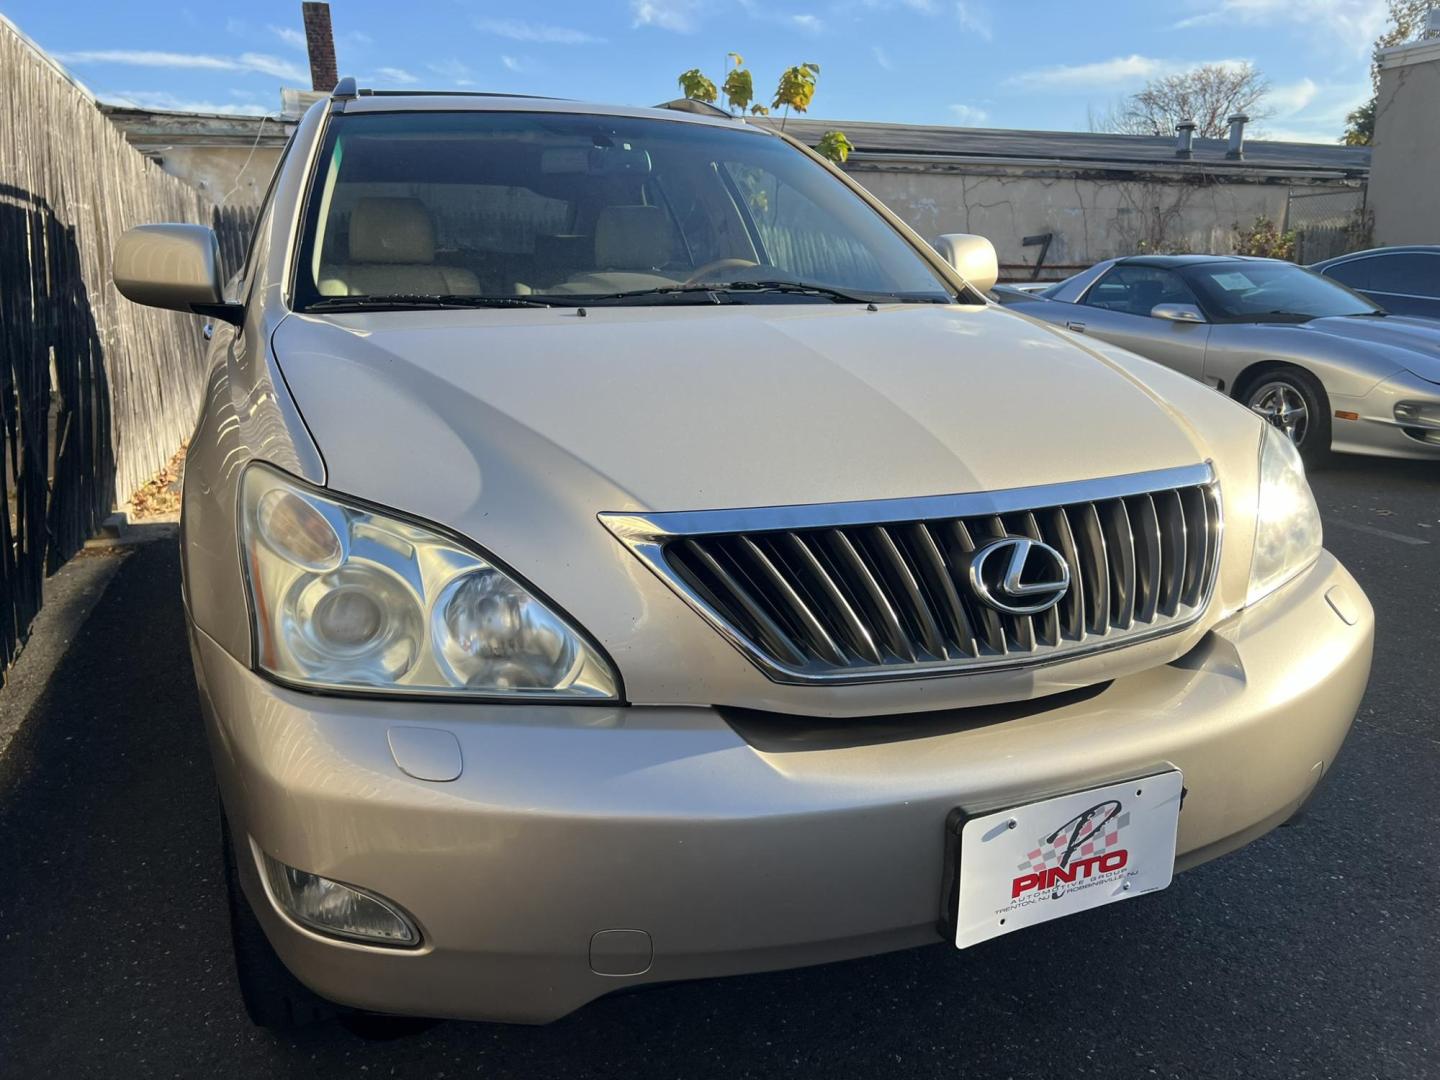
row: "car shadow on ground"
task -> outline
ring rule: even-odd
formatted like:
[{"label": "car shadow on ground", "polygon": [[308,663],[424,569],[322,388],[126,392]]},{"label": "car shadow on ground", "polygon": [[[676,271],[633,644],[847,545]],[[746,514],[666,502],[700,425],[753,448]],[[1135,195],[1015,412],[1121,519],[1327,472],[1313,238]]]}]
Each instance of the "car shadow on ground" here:
[{"label": "car shadow on ground", "polygon": [[1415,854],[1436,816],[1435,754],[1401,753],[1389,735],[1358,726],[1338,770],[1305,823],[1178,878],[1170,890],[957,952],[944,945],[811,969],[662,987],[613,995],[545,1028],[449,1022],[395,1042],[366,1041],[334,1023],[285,1037],[253,1029],[244,1017],[230,964],[218,840],[217,800],[196,706],[178,591],[178,560],[172,544],[156,542],[130,555],[68,653],[42,702],[32,770],[0,798],[0,1055],[12,1075],[473,1075],[501,1077],[992,1076],[1394,1077],[1423,1075],[1436,1032],[1432,975],[1440,966],[1430,900],[1440,879]]}]

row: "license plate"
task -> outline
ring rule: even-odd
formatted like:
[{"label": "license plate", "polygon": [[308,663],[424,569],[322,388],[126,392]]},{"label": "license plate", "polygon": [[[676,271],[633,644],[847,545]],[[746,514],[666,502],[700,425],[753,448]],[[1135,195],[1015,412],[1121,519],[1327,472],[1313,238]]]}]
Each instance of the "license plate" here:
[{"label": "license plate", "polygon": [[1043,800],[965,820],[960,832],[955,946],[964,948],[1026,927],[1167,887],[1172,880],[1183,780],[1179,771],[1168,771],[1143,778]]}]

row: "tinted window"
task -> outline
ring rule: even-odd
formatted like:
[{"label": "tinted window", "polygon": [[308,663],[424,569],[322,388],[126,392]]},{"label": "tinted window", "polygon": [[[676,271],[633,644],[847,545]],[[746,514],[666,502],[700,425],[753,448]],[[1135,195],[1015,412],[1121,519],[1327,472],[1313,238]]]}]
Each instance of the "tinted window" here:
[{"label": "tinted window", "polygon": [[1440,298],[1440,254],[1416,252],[1402,252],[1353,260],[1327,270],[1326,275],[1353,288],[1371,291]]},{"label": "tinted window", "polygon": [[1145,266],[1122,265],[1115,267],[1102,277],[1086,296],[1084,305],[1140,316],[1149,316],[1153,308],[1160,304],[1196,304],[1194,294],[1174,272],[1158,268]]},{"label": "tinted window", "polygon": [[[298,308],[325,297],[423,295],[608,297],[619,293],[641,295],[694,280],[709,283],[780,281],[822,285],[871,297],[953,301],[953,296],[922,256],[870,206],[827,170],[780,139],[743,126],[609,116],[477,111],[340,115],[331,121],[306,216],[295,293]],[[769,298],[813,303],[816,298],[787,293]]]},{"label": "tinted window", "polygon": [[1303,321],[1319,317],[1364,314],[1380,310],[1371,302],[1326,278],[1297,266],[1278,262],[1256,262],[1210,263],[1186,268],[1185,278],[1194,288],[1211,318],[1226,321]]}]

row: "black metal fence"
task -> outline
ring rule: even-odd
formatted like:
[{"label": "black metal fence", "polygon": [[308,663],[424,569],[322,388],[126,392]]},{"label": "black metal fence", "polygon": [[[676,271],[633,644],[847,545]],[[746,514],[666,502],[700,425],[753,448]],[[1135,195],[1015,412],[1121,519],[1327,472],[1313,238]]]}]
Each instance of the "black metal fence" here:
[{"label": "black metal fence", "polygon": [[42,603],[44,579],[77,551],[116,504],[162,467],[190,433],[205,378],[199,318],[139,308],[121,299],[108,278],[114,243],[126,227],[148,221],[209,221],[218,227],[227,259],[242,251],[252,218],[250,209],[215,211],[197,192],[164,173],[129,146],[83,91],[0,15],[0,199],[0,498],[0,682]]}]

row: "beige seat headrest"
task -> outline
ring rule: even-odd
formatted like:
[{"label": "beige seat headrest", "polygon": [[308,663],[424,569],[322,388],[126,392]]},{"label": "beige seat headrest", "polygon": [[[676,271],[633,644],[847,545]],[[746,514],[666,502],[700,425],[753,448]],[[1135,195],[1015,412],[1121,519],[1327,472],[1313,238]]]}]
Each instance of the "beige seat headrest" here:
[{"label": "beige seat headrest", "polygon": [[618,205],[602,208],[597,218],[595,230],[595,260],[597,268],[611,270],[647,270],[663,266],[670,261],[673,246],[671,222],[663,208],[644,205]]},{"label": "beige seat headrest", "polygon": [[366,197],[358,200],[350,216],[349,233],[349,262],[361,264],[380,263],[411,264],[428,264],[434,261],[435,238],[433,221],[428,210],[419,199],[404,197]]}]

